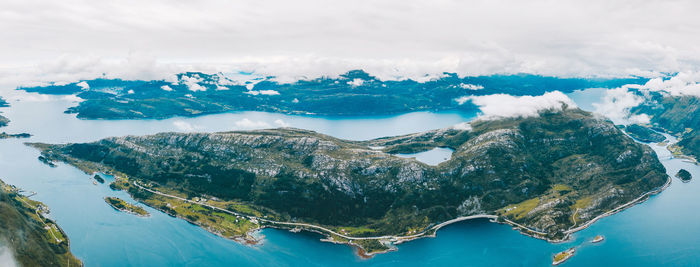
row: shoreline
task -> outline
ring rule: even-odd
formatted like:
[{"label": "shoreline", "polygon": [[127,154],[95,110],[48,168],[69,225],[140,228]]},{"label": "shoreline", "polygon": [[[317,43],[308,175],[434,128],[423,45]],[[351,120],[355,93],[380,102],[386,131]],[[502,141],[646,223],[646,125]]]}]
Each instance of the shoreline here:
[{"label": "shoreline", "polygon": [[105,202],[111,207],[117,211],[122,212],[139,217],[144,218],[150,217],[151,215],[150,213],[144,214],[140,214],[127,209],[120,209],[108,201],[106,199],[110,197],[105,197]]},{"label": "shoreline", "polygon": [[[130,179],[130,183],[142,190],[187,202],[205,206],[212,209],[243,217],[256,223],[259,227],[249,230],[245,235],[228,237],[199,224],[194,223],[178,214],[174,216],[163,210],[137,199],[133,199],[170,216],[182,219],[218,236],[246,245],[255,245],[263,241],[254,238],[253,233],[268,228],[287,230],[296,229],[320,234],[325,237],[319,241],[348,245],[357,249],[356,254],[362,258],[367,259],[376,255],[398,250],[396,246],[405,242],[427,237],[436,237],[439,229],[452,224],[473,219],[487,219],[491,222],[508,225],[521,234],[526,236],[543,240],[555,244],[570,240],[571,234],[585,229],[600,219],[617,213],[644,201],[649,197],[664,191],[671,183],[673,177],[667,176],[667,180],[664,185],[653,190],[645,193],[631,201],[621,205],[594,218],[575,228],[571,228],[563,232],[565,236],[560,239],[551,239],[546,237],[547,233],[519,224],[501,216],[489,214],[479,214],[455,218],[429,227],[417,234],[402,236],[391,235],[368,237],[353,237],[344,235],[322,226],[305,223],[281,222],[239,213],[218,207],[195,202],[191,200],[159,192],[142,186],[134,180]],[[378,251],[368,252],[360,245],[352,240],[376,240],[386,245],[388,249]],[[98,172],[110,171],[88,168],[79,168],[89,175],[93,175]],[[337,236],[347,240],[334,240],[332,236]]]}]

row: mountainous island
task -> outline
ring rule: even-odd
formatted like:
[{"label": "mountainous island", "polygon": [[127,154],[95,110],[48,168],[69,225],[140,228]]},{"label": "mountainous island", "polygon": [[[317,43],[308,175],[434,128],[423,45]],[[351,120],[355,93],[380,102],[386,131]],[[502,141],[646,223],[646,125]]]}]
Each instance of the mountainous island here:
[{"label": "mountainous island", "polygon": [[82,263],[71,254],[68,239],[64,232],[59,228],[57,224],[43,215],[49,210],[45,205],[20,194],[16,188],[0,181],[0,229],[0,248],[5,247],[9,248],[15,261],[21,266],[82,266]]},{"label": "mountainous island", "polygon": [[222,73],[212,74],[190,72],[178,74],[172,81],[159,80],[151,81],[112,79],[97,79],[65,84],[53,84],[45,86],[17,88],[24,91],[45,94],[73,94],[85,100],[68,109],[66,113],[76,113],[79,119],[159,119],[177,116],[193,116],[235,111],[261,111],[294,114],[341,116],[360,116],[397,114],[416,111],[440,111],[449,110],[476,111],[476,106],[461,101],[460,97],[475,95],[486,95],[502,93],[513,95],[540,95],[549,91],[571,92],[575,90],[596,87],[613,88],[628,84],[642,84],[649,79],[639,78],[607,79],[563,78],[532,75],[499,75],[463,77],[446,72],[442,78],[421,82],[408,79],[393,81],[383,81],[361,70],[353,70],[334,78],[303,79],[290,83],[275,82],[274,77],[257,77],[245,82],[233,81]]},{"label": "mountainous island", "polygon": [[[467,125],[413,134],[362,141],[342,140],[311,131],[290,128],[214,133],[163,133],[146,136],[113,137],[90,143],[62,144],[28,144],[41,150],[44,160],[67,162],[89,173],[101,172],[114,174],[118,179],[110,187],[128,191],[134,198],[154,208],[187,220],[221,236],[248,242],[256,241],[249,233],[262,227],[271,227],[320,232],[330,241],[355,245],[368,255],[393,249],[393,244],[433,234],[443,225],[468,218],[487,218],[512,225],[525,234],[553,241],[563,240],[573,231],[584,228],[591,221],[627,206],[663,189],[669,179],[652,149],[633,141],[607,120],[577,109],[559,111],[543,111],[537,117],[474,121]],[[450,159],[436,166],[427,165],[414,159],[397,157],[391,154],[426,151],[436,147],[445,147],[455,150]]]}]

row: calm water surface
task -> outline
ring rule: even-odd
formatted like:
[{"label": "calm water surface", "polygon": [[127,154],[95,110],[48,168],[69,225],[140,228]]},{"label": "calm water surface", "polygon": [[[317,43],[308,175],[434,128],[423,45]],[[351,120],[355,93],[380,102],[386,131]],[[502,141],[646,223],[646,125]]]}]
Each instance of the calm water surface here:
[{"label": "calm water surface", "polygon": [[[165,131],[218,131],[285,126],[309,129],[343,138],[361,140],[446,127],[473,118],[474,114],[420,112],[398,116],[355,118],[351,119],[292,116],[257,112],[233,113],[192,118],[177,118],[165,120],[127,121],[82,121],[61,111],[74,104],[68,100],[11,92],[11,108],[0,109],[13,122],[1,131],[33,133],[34,138],[21,140],[0,140],[0,179],[30,191],[39,192],[34,198],[47,204],[51,209],[51,215],[69,235],[73,252],[89,266],[248,266],[271,265],[288,266],[369,265],[373,266],[476,265],[499,266],[550,266],[552,255],[571,246],[579,246],[577,253],[565,266],[618,265],[654,266],[661,264],[684,266],[700,266],[700,188],[695,180],[685,184],[674,178],[672,185],[660,195],[615,215],[603,219],[575,235],[572,241],[561,244],[553,244],[521,235],[506,226],[478,220],[451,225],[440,230],[435,238],[427,238],[399,245],[399,251],[380,255],[368,260],[359,259],[348,246],[319,242],[319,235],[270,229],[261,231],[266,238],[262,246],[246,246],[218,237],[199,228],[146,207],[152,216],[146,219],[115,211],[102,201],[104,196],[116,196],[133,201],[125,192],[110,191],[106,185],[93,185],[90,176],[64,164],[51,168],[37,161],[38,152],[21,144],[26,141],[37,142],[87,142],[110,136],[148,134]],[[681,168],[689,170],[697,180],[700,168],[672,157],[663,147],[652,145],[671,175]],[[598,244],[589,244],[590,240],[597,234],[605,235],[606,240]],[[581,98],[595,99],[583,92],[571,97],[577,101]]]},{"label": "calm water surface", "polygon": [[450,159],[453,152],[453,150],[449,148],[437,147],[430,150],[416,153],[406,154],[396,154],[396,156],[407,158],[414,158],[419,161],[426,163],[426,164],[435,166],[442,162],[446,161]]}]

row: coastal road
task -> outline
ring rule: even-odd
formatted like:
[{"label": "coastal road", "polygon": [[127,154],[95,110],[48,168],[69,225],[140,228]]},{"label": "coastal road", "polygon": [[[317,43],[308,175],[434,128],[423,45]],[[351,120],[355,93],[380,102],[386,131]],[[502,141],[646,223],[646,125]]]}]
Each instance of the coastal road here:
[{"label": "coastal road", "polygon": [[[141,185],[137,182],[133,181],[134,185],[141,189],[155,194],[180,200],[186,202],[203,206],[230,214],[236,216],[241,216],[250,219],[274,224],[290,226],[299,226],[311,228],[329,233],[350,240],[389,240],[396,241],[404,239],[411,239],[423,236],[424,235],[433,230],[437,230],[447,225],[458,222],[473,219],[485,218],[490,219],[495,219],[499,217],[494,215],[482,214],[460,217],[447,221],[443,222],[427,229],[420,233],[407,236],[386,236],[364,237],[353,237],[342,234],[321,226],[304,223],[282,222],[242,214],[203,203],[196,202],[191,200],[150,189]],[[505,220],[512,224],[537,233],[541,233],[528,228],[508,220]]]}]

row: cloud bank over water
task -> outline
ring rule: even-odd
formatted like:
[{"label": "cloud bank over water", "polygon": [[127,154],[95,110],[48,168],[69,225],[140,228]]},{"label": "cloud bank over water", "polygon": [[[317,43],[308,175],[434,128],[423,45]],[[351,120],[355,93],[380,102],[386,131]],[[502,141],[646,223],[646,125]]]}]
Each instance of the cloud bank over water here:
[{"label": "cloud bank over water", "polygon": [[607,91],[601,102],[593,104],[596,113],[604,115],[616,124],[645,124],[650,122],[650,117],[645,114],[633,115],[630,113],[630,109],[635,107],[644,102],[644,97],[637,95],[634,93],[629,91],[628,87],[623,87],[619,88],[613,89]]},{"label": "cloud bank over water", "polygon": [[484,120],[504,118],[531,117],[539,116],[539,112],[545,110],[561,110],[565,108],[577,108],[576,104],[566,95],[558,91],[553,91],[540,96],[515,96],[504,94],[498,94],[482,96],[476,96],[464,97],[459,99],[463,103],[470,101],[479,107],[481,111],[479,118]]},{"label": "cloud bank over water", "polygon": [[648,92],[656,92],[668,96],[691,96],[700,97],[700,72],[680,72],[670,77],[661,77],[652,79],[643,85],[628,85],[618,88],[607,90],[602,100],[598,103],[594,103],[595,112],[603,115],[609,118],[616,124],[645,124],[650,122],[650,117],[645,114],[631,114],[630,109],[638,106],[644,102],[648,96]]},{"label": "cloud bank over water", "polygon": [[668,79],[658,78],[650,79],[645,85],[639,86],[628,86],[631,88],[636,88],[642,90],[646,90],[666,93],[675,96],[681,96],[685,95],[690,96],[696,96],[700,97],[700,72],[681,72]]},{"label": "cloud bank over water", "polygon": [[418,1],[411,0],[353,1],[338,0],[262,1],[253,0],[231,1],[226,0],[186,1],[155,0],[151,1],[31,0],[0,1],[0,83],[61,80],[72,81],[102,76],[132,79],[162,79],[177,72],[191,70],[211,72],[222,71],[244,71],[275,75],[284,80],[337,75],[351,69],[363,69],[384,79],[437,77],[443,72],[473,75],[500,73],[528,73],[563,76],[615,75],[634,75],[655,76],[660,72],[698,71],[700,63],[700,18],[696,15],[700,2],[689,0],[667,1],[614,1],[594,0],[554,1],[543,0],[521,1],[452,0]]}]

